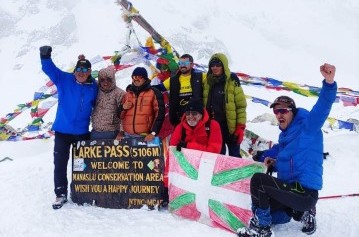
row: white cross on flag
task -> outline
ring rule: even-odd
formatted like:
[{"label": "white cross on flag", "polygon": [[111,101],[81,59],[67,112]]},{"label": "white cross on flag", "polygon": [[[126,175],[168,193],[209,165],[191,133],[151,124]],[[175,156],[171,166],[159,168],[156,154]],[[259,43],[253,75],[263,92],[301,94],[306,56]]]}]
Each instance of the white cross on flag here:
[{"label": "white cross on flag", "polygon": [[176,147],[170,147],[169,150],[169,210],[177,215],[213,226],[217,226],[234,232],[247,224],[252,216],[249,183],[253,174],[259,172],[264,172],[265,168],[263,164],[249,160],[201,151],[188,149],[184,149],[180,152],[176,150]]}]

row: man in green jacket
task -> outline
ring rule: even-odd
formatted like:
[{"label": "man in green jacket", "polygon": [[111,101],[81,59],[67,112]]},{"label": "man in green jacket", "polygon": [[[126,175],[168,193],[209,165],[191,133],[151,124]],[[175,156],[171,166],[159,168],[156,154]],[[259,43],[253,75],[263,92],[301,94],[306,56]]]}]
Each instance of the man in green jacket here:
[{"label": "man in green jacket", "polygon": [[230,156],[241,157],[240,152],[240,145],[243,140],[246,120],[246,109],[247,105],[244,93],[240,85],[240,81],[236,74],[230,72],[228,65],[228,59],[223,53],[216,53],[211,58],[209,62],[209,70],[203,86],[203,99],[209,114],[211,118],[215,119],[221,126],[223,142],[222,147],[221,154],[226,154],[226,144],[228,148],[228,153]]}]

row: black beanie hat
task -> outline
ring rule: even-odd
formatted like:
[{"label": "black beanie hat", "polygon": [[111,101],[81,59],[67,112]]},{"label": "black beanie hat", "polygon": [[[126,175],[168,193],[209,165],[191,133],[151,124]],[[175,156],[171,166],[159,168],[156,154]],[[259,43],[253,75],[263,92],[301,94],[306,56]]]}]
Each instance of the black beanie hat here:
[{"label": "black beanie hat", "polygon": [[203,114],[203,104],[201,100],[197,99],[195,99],[191,98],[188,103],[186,109],[186,111],[195,111],[200,113]]},{"label": "black beanie hat", "polygon": [[79,60],[76,65],[76,68],[81,67],[90,69],[91,67],[91,62],[90,64],[89,60],[83,59],[85,60]]},{"label": "black beanie hat", "polygon": [[78,58],[80,60],[78,60],[75,68],[81,67],[91,69],[91,64],[89,60],[85,59],[85,57],[82,53],[82,55],[79,55]]},{"label": "black beanie hat", "polygon": [[136,67],[133,72],[132,75],[133,76],[140,76],[144,78],[146,80],[148,80],[148,75],[147,70],[143,67]]}]

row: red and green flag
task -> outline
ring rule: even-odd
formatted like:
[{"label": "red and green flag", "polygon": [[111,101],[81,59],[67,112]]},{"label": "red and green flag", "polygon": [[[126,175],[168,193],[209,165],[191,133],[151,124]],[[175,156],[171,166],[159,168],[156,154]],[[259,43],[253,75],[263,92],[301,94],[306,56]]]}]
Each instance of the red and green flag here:
[{"label": "red and green flag", "polygon": [[250,187],[249,189],[250,179],[254,173],[266,171],[264,165],[253,161],[244,159],[190,149],[184,149],[180,152],[174,147],[170,147],[169,152],[169,187],[170,197],[169,210],[173,213],[182,217],[201,222],[213,226],[217,226],[235,232],[240,228],[246,225],[252,216],[251,208]]}]

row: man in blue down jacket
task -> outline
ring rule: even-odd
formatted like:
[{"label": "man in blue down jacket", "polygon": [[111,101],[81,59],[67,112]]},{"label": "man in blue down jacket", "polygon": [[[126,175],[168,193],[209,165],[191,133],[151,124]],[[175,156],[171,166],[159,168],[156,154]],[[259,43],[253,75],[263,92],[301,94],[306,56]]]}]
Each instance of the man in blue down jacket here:
[{"label": "man in blue down jacket", "polygon": [[68,185],[67,174],[67,167],[72,143],[83,140],[90,140],[89,126],[91,114],[95,104],[98,88],[96,81],[91,76],[91,63],[82,55],[80,56],[73,73],[65,72],[56,67],[51,58],[52,47],[43,45],[40,49],[40,54],[42,70],[56,86],[58,91],[58,106],[55,120],[52,127],[55,132],[54,149],[54,180],[56,199],[52,206],[55,209],[59,209],[67,200],[67,189]]},{"label": "man in blue down jacket", "polygon": [[329,114],[336,97],[337,85],[334,79],[336,69],[334,65],[325,64],[320,67],[321,73],[325,79],[318,99],[311,111],[301,108],[297,108],[293,99],[286,96],[280,96],[272,103],[271,107],[278,121],[281,132],[279,136],[278,144],[271,149],[264,153],[264,156],[271,155],[264,158],[264,162],[268,168],[272,166],[277,170],[277,178],[267,174],[257,173],[253,175],[250,186],[253,216],[250,221],[249,227],[240,228],[237,235],[241,237],[256,236],[267,237],[272,236],[271,224],[282,224],[290,221],[291,217],[298,221],[303,221],[302,233],[312,234],[316,231],[315,206],[318,199],[318,190],[322,189],[323,179],[323,135],[321,129]]}]

